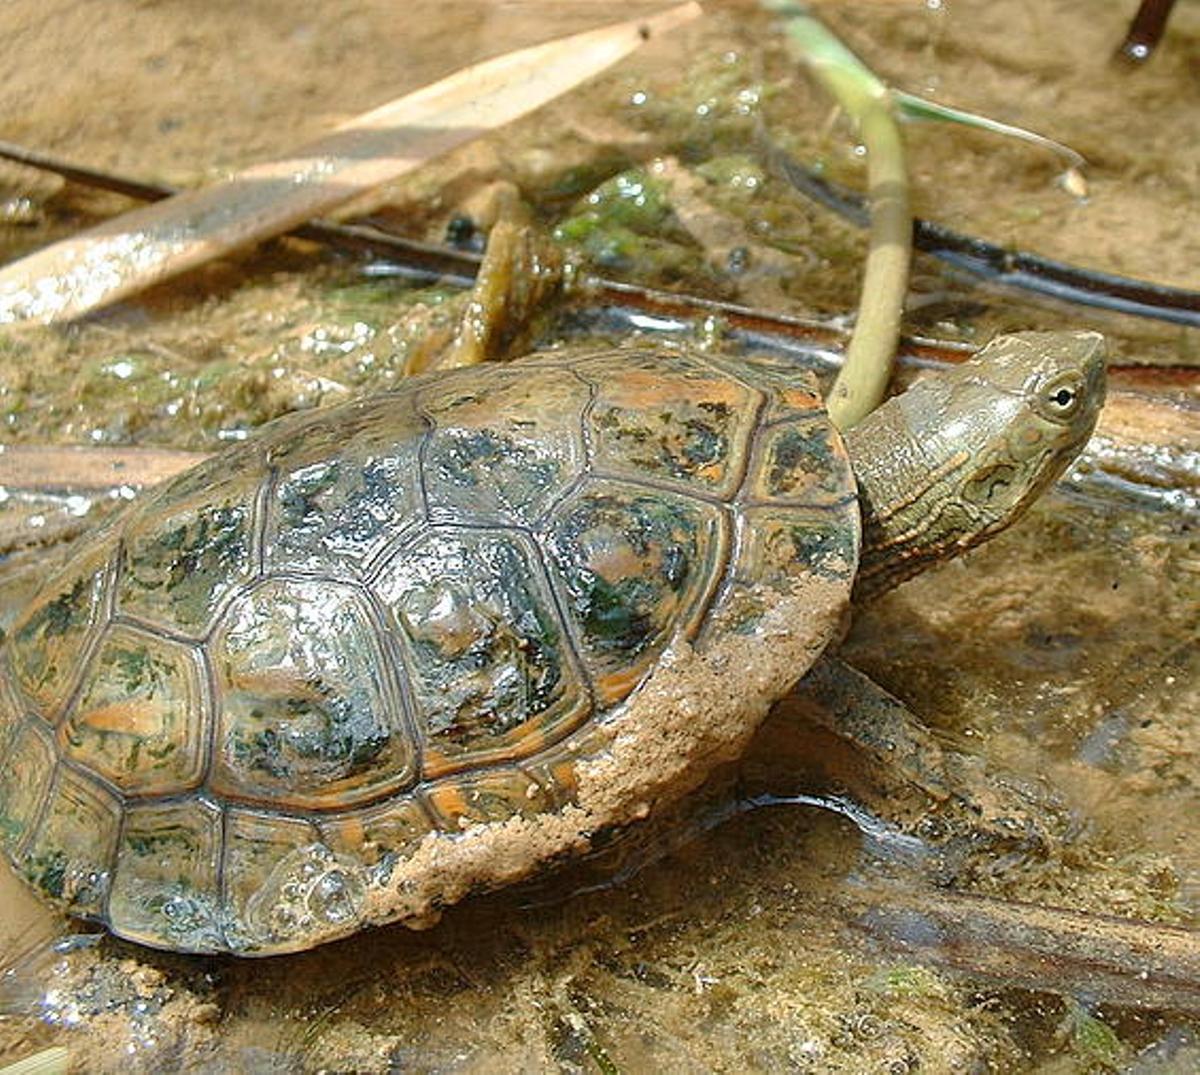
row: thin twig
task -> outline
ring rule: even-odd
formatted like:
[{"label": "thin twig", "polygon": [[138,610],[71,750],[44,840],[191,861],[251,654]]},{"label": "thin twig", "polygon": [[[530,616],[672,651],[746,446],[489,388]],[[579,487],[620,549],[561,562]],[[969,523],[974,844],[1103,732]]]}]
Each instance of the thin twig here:
[{"label": "thin twig", "polygon": [[1149,58],[1157,46],[1165,30],[1176,0],[1143,0],[1128,29],[1125,39],[1116,54],[1117,58],[1133,64],[1143,63]]},{"label": "thin twig", "polygon": [[[1054,261],[1029,252],[1009,250],[917,217],[912,224],[915,247],[990,283],[1063,301],[1200,328],[1200,292],[1184,289]],[[624,307],[680,317],[715,314],[740,333],[800,340],[806,343],[841,347],[845,331],[811,319],[792,318],[769,311],[585,275],[581,285],[592,299]],[[482,258],[478,254],[398,236],[371,226],[311,222],[290,231],[290,235],[339,248],[366,250],[394,260],[395,274],[418,280],[471,286]],[[83,185],[151,202],[176,193],[175,189],[88,167],[0,140],[0,157],[53,173]],[[804,194],[858,227],[867,227],[869,216],[864,196],[821,177],[768,139],[763,131],[762,150],[771,168]],[[911,336],[903,338],[905,352],[938,361],[954,361],[959,357],[943,344]]]},{"label": "thin twig", "polygon": [[[820,347],[841,352],[847,337],[846,329],[809,318],[794,317],[725,301],[666,291],[583,273],[574,292],[591,303],[620,312],[631,311],[679,321],[679,331],[686,329],[684,321],[701,317],[718,317],[729,332],[750,342],[766,338],[776,347],[789,340],[807,348]],[[332,246],[367,250],[393,259],[396,273],[412,279],[452,283],[467,287],[474,283],[481,261],[480,255],[398,236],[369,226],[310,222],[286,233]],[[0,140],[0,157],[57,174],[74,182],[144,200],[157,202],[177,192],[172,188],[86,167]],[[971,349],[913,337],[906,340],[907,353],[919,358],[945,362],[958,361]]]},{"label": "thin twig", "polygon": [[[918,217],[913,222],[913,243],[918,249],[991,283],[1065,301],[1193,327],[1200,327],[1200,292],[1076,266],[1023,251],[1010,250]],[[834,183],[815,173],[775,144],[768,144],[766,150],[771,167],[802,193],[858,227],[868,226],[867,202],[863,196]]]}]

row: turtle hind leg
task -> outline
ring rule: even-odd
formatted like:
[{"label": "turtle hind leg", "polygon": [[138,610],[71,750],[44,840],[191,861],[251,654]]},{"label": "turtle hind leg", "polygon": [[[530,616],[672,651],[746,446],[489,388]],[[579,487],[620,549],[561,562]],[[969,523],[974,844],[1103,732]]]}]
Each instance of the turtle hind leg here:
[{"label": "turtle hind leg", "polygon": [[886,823],[921,838],[938,851],[935,857],[942,882],[998,874],[1021,863],[1048,858],[1070,838],[1068,814],[1053,792],[1017,774],[998,771],[981,756],[962,750],[933,733],[899,700],[852,667],[829,655],[822,658],[789,695],[776,704],[752,752],[768,757],[777,782],[781,758],[793,761],[807,784],[816,782],[855,802]]}]

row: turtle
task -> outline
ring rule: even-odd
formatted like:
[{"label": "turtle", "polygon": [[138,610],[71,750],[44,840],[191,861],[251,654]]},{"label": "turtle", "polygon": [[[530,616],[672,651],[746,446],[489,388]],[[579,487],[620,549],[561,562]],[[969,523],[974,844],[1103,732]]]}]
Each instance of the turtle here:
[{"label": "turtle", "polygon": [[259,956],[305,949],[387,921],[423,928],[468,893],[504,886],[589,847],[678,799],[742,749],[766,713],[844,633],[851,608],[1002,530],[1058,476],[1091,435],[1104,394],[1104,342],[1096,332],[1026,333],[999,337],[964,364],[918,381],[843,435],[828,418],[813,378],[779,356],[727,356],[669,343],[551,351],[519,360],[414,376],[389,393],[280,419],[154,490],[89,538],[13,619],[0,648],[0,840],[15,870],[47,901],[140,944],[174,951]]}]

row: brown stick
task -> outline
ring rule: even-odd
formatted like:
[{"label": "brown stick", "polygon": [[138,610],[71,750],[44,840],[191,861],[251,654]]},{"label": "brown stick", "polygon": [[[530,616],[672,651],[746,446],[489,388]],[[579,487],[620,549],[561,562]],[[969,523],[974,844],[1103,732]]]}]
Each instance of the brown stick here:
[{"label": "brown stick", "polygon": [[1004,984],[1069,994],[1080,991],[1108,1003],[1200,1013],[1200,933],[1164,924],[964,894],[888,885],[864,894],[870,905],[858,915],[856,924],[882,943],[909,954]]},{"label": "brown stick", "polygon": [[106,490],[123,485],[139,488],[159,483],[206,458],[206,453],[153,448],[73,446],[5,446],[0,449],[0,487],[21,490],[84,492]]}]

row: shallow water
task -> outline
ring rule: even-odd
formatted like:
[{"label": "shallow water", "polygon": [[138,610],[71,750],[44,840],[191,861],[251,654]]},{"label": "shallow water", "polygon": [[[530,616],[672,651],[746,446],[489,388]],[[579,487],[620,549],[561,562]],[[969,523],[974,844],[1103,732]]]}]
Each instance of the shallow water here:
[{"label": "shallow water", "polygon": [[[110,940],[54,952],[45,942],[74,928],[41,913],[0,873],[0,949],[13,965],[0,985],[0,1061],[65,1043],[78,1069],[724,1071],[1193,1070],[1200,1065],[1195,929],[1200,912],[1200,767],[1198,332],[1041,303],[975,287],[920,259],[907,329],[976,342],[1011,327],[1094,326],[1109,334],[1118,363],[1190,368],[1191,374],[1118,378],[1097,440],[1080,466],[1022,525],[966,558],[910,583],[858,617],[842,653],[917,713],[954,777],[948,794],[851,749],[797,713],[778,713],[741,764],[645,836],[529,888],[470,900],[425,934],[389,928],[300,956],[254,963],[169,957]],[[547,223],[563,223],[605,273],[801,314],[840,314],[854,308],[864,240],[766,175],[756,159],[757,116],[796,154],[852,181],[861,162],[822,97],[799,82],[753,4],[712,3],[702,23],[548,111],[393,188],[386,217],[417,237],[439,240],[456,212],[479,214],[493,180],[513,181]],[[5,137],[97,166],[187,185],[312,137],[333,123],[474,59],[596,23],[590,4],[448,4],[357,3],[349,12],[297,15],[294,5],[40,4],[11,0],[0,13]],[[1108,65],[1129,14],[1082,2],[878,2],[820,8],[863,56],[905,88],[1037,129],[1072,145],[1091,159],[1086,200],[1056,186],[1056,162],[1019,144],[939,128],[911,130],[917,210],[954,227],[1049,256],[1183,286],[1200,287],[1195,201],[1200,155],[1194,136],[1200,11],[1182,4],[1159,55],[1137,72]],[[68,331],[7,331],[0,339],[0,405],[7,443],[140,444],[210,450],[277,414],[393,384],[420,335],[455,316],[450,290],[417,290],[304,245],[279,245],[217,265]],[[7,259],[87,224],[126,203],[0,165],[0,248]],[[79,504],[11,498],[0,509],[13,534],[80,525]],[[750,269],[730,274],[729,252],[747,248]],[[808,804],[750,806],[801,795]]]}]

